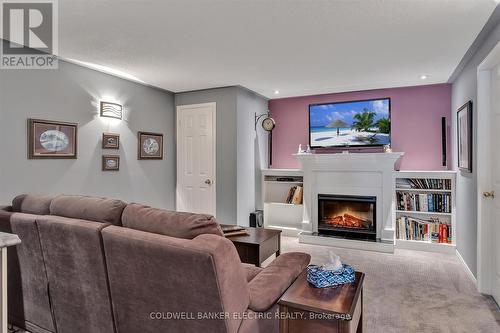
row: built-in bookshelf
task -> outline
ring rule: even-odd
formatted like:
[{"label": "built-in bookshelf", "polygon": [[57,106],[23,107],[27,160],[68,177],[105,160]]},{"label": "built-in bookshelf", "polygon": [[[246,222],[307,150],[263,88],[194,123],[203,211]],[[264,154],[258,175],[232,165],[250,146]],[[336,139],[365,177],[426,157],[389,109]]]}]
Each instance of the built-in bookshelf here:
[{"label": "built-in bookshelf", "polygon": [[454,252],[456,236],[455,223],[455,172],[451,171],[401,171],[395,172],[394,211],[395,241],[396,248],[400,248],[439,252]]},{"label": "built-in bookshelf", "polygon": [[296,236],[302,231],[303,209],[303,176],[301,170],[294,170],[288,169],[284,170],[278,169],[266,169],[262,171],[262,193],[264,213],[264,226],[270,228],[274,228],[282,230],[284,235]]}]

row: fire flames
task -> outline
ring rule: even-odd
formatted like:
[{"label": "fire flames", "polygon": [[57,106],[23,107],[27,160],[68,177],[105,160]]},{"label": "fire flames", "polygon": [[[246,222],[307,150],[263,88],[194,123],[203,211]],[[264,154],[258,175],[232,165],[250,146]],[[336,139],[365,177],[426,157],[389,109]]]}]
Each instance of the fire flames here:
[{"label": "fire flames", "polygon": [[325,223],[336,227],[340,227],[358,229],[368,229],[371,225],[371,221],[365,220],[350,214],[344,213],[343,215],[339,215],[332,217],[325,217],[324,221]]}]

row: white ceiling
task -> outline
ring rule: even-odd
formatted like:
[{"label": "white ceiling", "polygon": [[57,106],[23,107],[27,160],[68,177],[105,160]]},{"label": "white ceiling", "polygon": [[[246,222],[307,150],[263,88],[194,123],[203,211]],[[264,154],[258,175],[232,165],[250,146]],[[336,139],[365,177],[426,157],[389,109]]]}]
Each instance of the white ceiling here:
[{"label": "white ceiling", "polygon": [[[151,85],[177,92],[224,86],[241,85],[270,98],[355,90],[437,83],[446,82],[496,6],[496,0],[350,0],[311,1],[261,0],[99,0],[60,0],[59,17],[59,56],[124,71]],[[422,74],[430,75],[426,81],[419,78]],[[274,95],[276,89],[280,94]]]}]

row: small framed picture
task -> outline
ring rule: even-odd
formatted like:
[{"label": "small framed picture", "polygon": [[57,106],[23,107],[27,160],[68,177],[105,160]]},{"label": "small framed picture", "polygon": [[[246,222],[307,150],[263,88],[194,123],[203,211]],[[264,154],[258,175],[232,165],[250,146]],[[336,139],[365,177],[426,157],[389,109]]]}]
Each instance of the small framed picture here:
[{"label": "small framed picture", "polygon": [[28,159],[77,159],[77,136],[78,124],[65,122],[34,119],[28,119]]},{"label": "small framed picture", "polygon": [[147,159],[163,159],[163,134],[154,133],[146,132],[138,132],[138,160]]},{"label": "small framed picture", "polygon": [[470,101],[460,107],[457,113],[457,124],[458,146],[458,166],[461,171],[468,172],[472,172],[472,162],[473,164],[472,154],[472,102]]},{"label": "small framed picture", "polygon": [[120,134],[107,133],[103,133],[102,140],[102,148],[105,149],[119,149],[120,138]]},{"label": "small framed picture", "polygon": [[102,158],[102,171],[119,171],[120,161],[120,156],[116,155],[104,155]]}]

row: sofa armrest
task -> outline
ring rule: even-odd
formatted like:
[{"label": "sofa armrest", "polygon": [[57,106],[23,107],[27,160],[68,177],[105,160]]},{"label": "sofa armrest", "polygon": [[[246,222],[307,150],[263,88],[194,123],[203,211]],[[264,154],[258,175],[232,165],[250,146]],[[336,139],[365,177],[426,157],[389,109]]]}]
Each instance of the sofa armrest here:
[{"label": "sofa armrest", "polygon": [[241,264],[246,274],[247,280],[247,282],[249,282],[263,270],[263,268],[259,267],[254,266],[256,265],[245,263],[243,263]]},{"label": "sofa armrest", "polygon": [[250,296],[250,301],[249,308],[254,311],[259,312],[266,311],[274,305],[281,296],[309,264],[311,258],[309,254],[294,252],[282,254],[250,281],[248,285]]},{"label": "sofa armrest", "polygon": [[12,206],[8,205],[0,205],[0,210],[6,211],[8,212],[12,212]]}]

